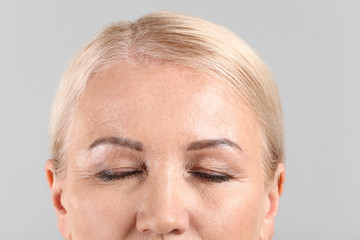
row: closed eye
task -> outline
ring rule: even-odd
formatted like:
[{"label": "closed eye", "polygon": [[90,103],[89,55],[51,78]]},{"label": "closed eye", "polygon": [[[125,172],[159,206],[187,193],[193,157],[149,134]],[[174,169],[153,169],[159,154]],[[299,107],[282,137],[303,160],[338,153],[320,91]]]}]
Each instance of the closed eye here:
[{"label": "closed eye", "polygon": [[[96,176],[99,179],[105,182],[109,182],[113,181],[126,179],[128,178],[135,177],[139,176],[145,172],[142,170],[122,171],[108,170],[107,170],[99,172]],[[189,171],[190,174],[195,177],[205,181],[216,183],[220,183],[229,181],[233,178],[232,177],[226,174],[220,173],[210,173],[198,171]]]},{"label": "closed eye", "polygon": [[105,181],[106,182],[114,181],[123,179],[137,176],[143,173],[143,171],[142,170],[124,171],[120,171],[106,170],[97,174],[97,177],[101,180]]},{"label": "closed eye", "polygon": [[224,182],[229,181],[233,178],[232,177],[226,174],[216,173],[208,173],[196,171],[190,171],[189,173],[195,177],[203,180],[210,181],[208,182],[220,183]]}]

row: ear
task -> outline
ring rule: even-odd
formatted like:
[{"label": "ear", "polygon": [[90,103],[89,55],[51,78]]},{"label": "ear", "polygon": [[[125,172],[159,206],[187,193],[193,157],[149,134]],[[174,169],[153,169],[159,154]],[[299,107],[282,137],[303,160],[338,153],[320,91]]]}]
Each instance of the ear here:
[{"label": "ear", "polygon": [[265,211],[265,216],[263,224],[261,230],[260,239],[263,240],[270,240],[272,237],[274,233],[274,223],[276,214],[277,214],[280,197],[282,194],[284,186],[285,176],[285,166],[283,163],[279,163],[274,179],[273,185],[271,186],[266,194]]},{"label": "ear", "polygon": [[47,179],[47,181],[51,191],[51,197],[56,214],[58,222],[58,227],[60,231],[60,232],[65,238],[69,235],[69,231],[67,221],[67,213],[66,209],[64,205],[64,198],[63,194],[64,184],[64,180],[58,181],[55,177],[54,164],[54,160],[52,159],[48,159],[45,165],[45,171]]}]

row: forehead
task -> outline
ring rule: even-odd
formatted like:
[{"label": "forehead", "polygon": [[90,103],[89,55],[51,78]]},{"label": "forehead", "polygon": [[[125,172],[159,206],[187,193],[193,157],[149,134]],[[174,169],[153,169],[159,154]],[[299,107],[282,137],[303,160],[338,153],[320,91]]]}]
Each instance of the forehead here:
[{"label": "forehead", "polygon": [[75,126],[77,135],[81,134],[93,139],[108,135],[124,135],[138,139],[147,139],[153,143],[157,139],[173,137],[173,139],[190,138],[194,139],[222,137],[233,139],[239,138],[239,135],[256,134],[257,128],[255,119],[252,113],[241,100],[239,96],[232,92],[220,81],[184,67],[174,66],[164,64],[145,66],[120,64],[111,67],[95,75],[88,84],[80,101],[75,118]]},{"label": "forehead", "polygon": [[[134,107],[138,102],[149,105],[157,101],[158,107],[164,107],[165,103],[169,104],[175,104],[171,101],[175,99],[177,101],[191,97],[202,96],[205,92],[209,95],[211,88],[215,88],[215,85],[220,86],[220,83],[201,74],[184,67],[176,67],[164,64],[146,66],[138,65],[132,65],[125,64],[113,66],[97,74],[89,81],[84,94],[82,104],[86,104],[89,101],[97,101],[108,102],[122,99],[123,101],[132,102]],[[221,93],[218,90],[217,94]]]},{"label": "forehead", "polygon": [[[229,91],[229,87],[225,87],[224,83],[216,79],[196,71],[187,67],[175,66],[167,64],[139,65],[119,64],[108,68],[104,71],[97,74],[91,79],[87,85],[84,96],[85,102],[96,98],[101,101],[109,101],[114,98],[121,98],[129,100],[149,100],[147,101],[159,100],[172,104],[171,100],[189,99],[187,97],[193,97],[189,100],[195,100],[197,96],[201,97],[210,94],[224,97],[231,101],[236,95],[234,91]],[[223,96],[226,91],[228,96]],[[117,95],[121,92],[121,96]]]}]

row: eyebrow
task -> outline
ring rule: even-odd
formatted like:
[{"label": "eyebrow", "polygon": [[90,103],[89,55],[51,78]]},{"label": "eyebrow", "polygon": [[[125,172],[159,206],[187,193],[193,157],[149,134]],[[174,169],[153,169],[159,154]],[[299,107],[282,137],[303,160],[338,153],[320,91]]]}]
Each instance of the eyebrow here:
[{"label": "eyebrow", "polygon": [[[89,147],[89,150],[101,145],[115,145],[129,148],[133,150],[139,151],[143,151],[144,148],[142,143],[137,141],[126,138],[120,137],[106,137],[95,140]],[[209,139],[192,142],[189,145],[187,149],[189,151],[200,150],[208,148],[219,147],[227,146],[230,147],[236,148],[242,151],[242,148],[236,143],[230,140],[225,138],[220,138],[222,139]]]},{"label": "eyebrow", "polygon": [[242,148],[236,143],[230,140],[225,138],[220,138],[222,139],[218,139],[202,140],[190,143],[187,149],[188,151],[197,150],[201,150],[207,148],[217,147],[221,147],[226,146],[236,148],[242,151]]},{"label": "eyebrow", "polygon": [[127,138],[119,137],[105,137],[96,140],[89,146],[89,150],[90,150],[100,145],[115,145],[125,147],[138,151],[143,151],[143,147],[142,143]]}]

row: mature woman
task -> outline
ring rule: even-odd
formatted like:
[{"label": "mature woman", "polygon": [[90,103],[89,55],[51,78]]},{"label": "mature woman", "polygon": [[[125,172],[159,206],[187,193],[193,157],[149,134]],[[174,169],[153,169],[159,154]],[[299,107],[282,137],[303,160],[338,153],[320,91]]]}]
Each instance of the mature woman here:
[{"label": "mature woman", "polygon": [[203,20],[185,15],[165,12],[160,12],[145,16],[134,22],[121,22],[110,25],[91,41],[72,62],[62,81],[54,104],[51,121],[52,160],[48,160],[45,167],[61,234],[67,239],[207,239],[271,239],[284,179],[283,121],[277,88],[266,66],[247,44],[226,29]]}]

